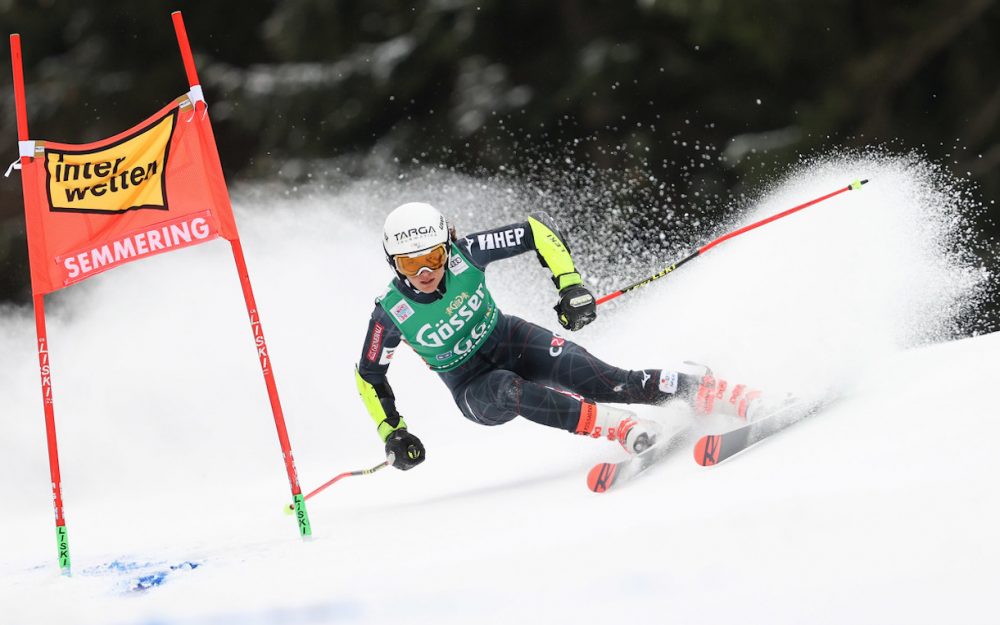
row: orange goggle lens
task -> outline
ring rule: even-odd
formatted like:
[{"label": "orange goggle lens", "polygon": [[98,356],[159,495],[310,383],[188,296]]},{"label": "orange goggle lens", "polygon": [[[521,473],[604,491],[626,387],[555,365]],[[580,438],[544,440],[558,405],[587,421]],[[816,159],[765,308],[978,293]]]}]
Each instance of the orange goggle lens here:
[{"label": "orange goggle lens", "polygon": [[395,268],[401,273],[407,276],[416,276],[421,270],[425,268],[433,271],[443,267],[447,259],[447,252],[445,244],[441,244],[426,252],[420,254],[409,256],[398,255],[394,257]]}]

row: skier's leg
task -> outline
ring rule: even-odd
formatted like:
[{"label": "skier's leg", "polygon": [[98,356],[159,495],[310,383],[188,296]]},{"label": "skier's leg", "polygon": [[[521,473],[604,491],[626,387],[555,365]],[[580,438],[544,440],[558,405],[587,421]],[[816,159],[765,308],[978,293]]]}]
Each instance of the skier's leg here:
[{"label": "skier's leg", "polygon": [[581,346],[542,327],[516,317],[509,317],[507,342],[521,350],[514,370],[528,380],[551,385],[576,393],[596,402],[659,404],[675,397],[689,399],[695,395],[702,376],[700,371],[683,366],[661,369],[627,370],[613,366],[599,359]]},{"label": "skier's leg", "polygon": [[709,367],[685,361],[662,369],[626,370],[615,367],[597,358],[581,346],[541,327],[516,317],[509,317],[507,342],[520,350],[514,370],[526,379],[577,393],[597,402],[659,404],[673,398],[681,398],[701,414],[723,414],[749,421],[772,410],[788,399],[765,396],[758,390],[744,384],[732,383],[715,376]]},{"label": "skier's leg", "polygon": [[457,405],[468,419],[484,425],[497,425],[508,422],[519,415],[537,423],[574,432],[581,412],[581,399],[525,380],[510,371],[495,368],[452,390]]},{"label": "skier's leg", "polygon": [[455,401],[465,416],[471,420],[484,425],[500,425],[520,415],[537,423],[596,438],[605,437],[619,442],[630,452],[640,452],[654,443],[662,428],[657,423],[637,418],[634,413],[618,408],[593,403],[582,398],[525,380],[511,371],[497,369],[488,372],[453,390]]}]

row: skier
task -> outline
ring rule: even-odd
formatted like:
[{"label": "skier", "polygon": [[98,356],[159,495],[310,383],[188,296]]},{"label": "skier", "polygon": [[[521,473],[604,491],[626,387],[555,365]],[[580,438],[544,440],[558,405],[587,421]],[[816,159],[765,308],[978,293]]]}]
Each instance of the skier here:
[{"label": "skier", "polygon": [[540,326],[500,311],[485,284],[485,267],[496,261],[534,250],[541,264],[549,269],[560,297],[555,309],[561,327],[575,332],[596,319],[596,300],[583,283],[562,235],[544,214],[536,214],[521,222],[458,238],[442,214],[428,203],[412,202],[397,207],[386,218],[383,231],[383,250],[396,275],[374,306],[356,373],[357,388],[397,469],[408,470],[425,460],[425,449],[398,412],[386,374],[395,349],[403,339],[443,379],[464,417],[484,425],[500,425],[520,415],[537,423],[579,434],[616,440],[630,453],[637,454],[650,447],[663,432],[662,425],[606,402],[660,404],[676,397],[686,400],[700,413],[722,412],[749,418],[759,403],[759,393],[739,384],[727,390],[726,381],[715,379],[708,367],[691,363],[663,369],[623,370],[601,361],[580,346]]}]

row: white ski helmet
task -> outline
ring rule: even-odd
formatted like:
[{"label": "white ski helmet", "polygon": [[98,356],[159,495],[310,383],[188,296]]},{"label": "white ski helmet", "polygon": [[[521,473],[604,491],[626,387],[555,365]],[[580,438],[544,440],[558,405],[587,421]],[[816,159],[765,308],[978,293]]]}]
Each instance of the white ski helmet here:
[{"label": "white ski helmet", "polygon": [[423,202],[410,202],[396,208],[386,218],[383,230],[385,253],[391,265],[393,262],[392,257],[402,254],[408,255],[427,250],[449,241],[449,226],[443,215],[431,205]]}]

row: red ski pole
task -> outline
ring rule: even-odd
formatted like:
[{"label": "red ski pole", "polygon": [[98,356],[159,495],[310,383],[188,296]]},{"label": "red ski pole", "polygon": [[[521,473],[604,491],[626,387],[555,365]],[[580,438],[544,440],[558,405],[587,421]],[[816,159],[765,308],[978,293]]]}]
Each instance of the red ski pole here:
[{"label": "red ski pole", "polygon": [[[341,479],[352,476],[367,475],[374,473],[392,464],[394,457],[390,453],[386,460],[379,464],[367,469],[344,472],[336,476],[304,496],[304,499],[307,500],[318,494]],[[292,514],[295,508],[294,504],[288,504],[285,508],[286,514]]]},{"label": "red ski pole", "polygon": [[854,181],[850,185],[781,212],[777,214],[750,224],[721,236],[702,246],[678,261],[654,275],[597,299],[596,304],[600,305],[621,295],[650,283],[665,276],[684,264],[706,252],[713,247],[729,239],[772,222],[847,191],[859,189],[869,181],[866,179]]}]

